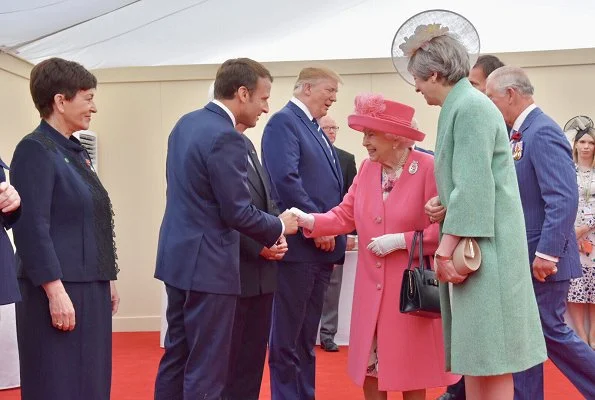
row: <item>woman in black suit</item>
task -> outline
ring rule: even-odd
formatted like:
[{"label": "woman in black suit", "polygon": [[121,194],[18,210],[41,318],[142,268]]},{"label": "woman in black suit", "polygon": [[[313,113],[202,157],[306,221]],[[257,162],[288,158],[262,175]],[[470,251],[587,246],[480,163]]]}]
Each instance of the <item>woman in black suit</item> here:
[{"label": "woman in black suit", "polygon": [[92,114],[97,111],[94,102],[96,78],[80,64],[53,57],[35,66],[31,72],[30,87],[33,101],[42,119],[40,125],[17,145],[11,165],[11,181],[21,196],[23,207],[20,222],[13,228],[17,254],[17,273],[23,300],[16,307],[17,331],[23,400],[109,400],[111,381],[111,315],[117,311],[119,299],[113,283],[118,272],[114,242],[112,206],[108,195],[95,172],[88,153],[72,133],[88,129]]}]

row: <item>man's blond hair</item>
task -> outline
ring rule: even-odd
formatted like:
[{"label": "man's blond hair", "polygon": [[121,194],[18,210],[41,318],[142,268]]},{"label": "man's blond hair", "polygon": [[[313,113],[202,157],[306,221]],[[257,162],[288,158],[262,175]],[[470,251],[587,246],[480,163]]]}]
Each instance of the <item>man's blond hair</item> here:
[{"label": "man's blond hair", "polygon": [[336,81],[338,83],[343,83],[341,77],[335,72],[328,68],[324,67],[308,67],[301,70],[297,78],[297,80],[294,86],[294,94],[299,94],[303,90],[304,84],[309,83],[314,84],[321,80],[328,79]]}]

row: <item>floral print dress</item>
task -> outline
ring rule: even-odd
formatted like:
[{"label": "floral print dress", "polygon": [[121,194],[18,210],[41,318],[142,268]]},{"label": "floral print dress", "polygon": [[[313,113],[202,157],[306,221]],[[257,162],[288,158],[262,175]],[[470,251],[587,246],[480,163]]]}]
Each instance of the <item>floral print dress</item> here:
[{"label": "floral print dress", "polygon": [[572,279],[571,278],[567,301],[571,303],[586,303],[595,304],[595,167],[587,170],[582,169],[577,166],[577,181],[579,189],[579,202],[577,215],[574,228],[586,225],[590,228],[589,232],[579,239],[580,257],[583,273],[583,277]]}]

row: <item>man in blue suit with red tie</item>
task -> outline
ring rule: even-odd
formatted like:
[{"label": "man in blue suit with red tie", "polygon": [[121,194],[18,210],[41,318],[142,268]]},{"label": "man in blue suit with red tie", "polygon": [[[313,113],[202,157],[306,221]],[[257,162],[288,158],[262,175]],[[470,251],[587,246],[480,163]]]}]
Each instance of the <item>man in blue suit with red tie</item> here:
[{"label": "man in blue suit with red tie", "polygon": [[[533,103],[533,87],[523,69],[505,65],[488,76],[486,93],[503,114],[506,124],[512,127],[510,144],[516,168],[520,194],[524,212],[530,263],[532,267],[535,293],[537,300],[549,358],[587,399],[595,399],[595,352],[566,325],[564,316],[570,279],[580,277],[582,273],[574,227],[578,203],[578,193],[575,168],[572,160],[570,146],[559,126]],[[543,380],[543,363],[528,370],[514,374],[515,400],[540,400],[544,399]]]},{"label": "man in blue suit with red tie", "polygon": [[215,99],[203,108],[182,116],[174,128],[168,140],[167,169],[167,203],[160,231],[155,277],[165,282],[168,297],[167,318],[168,328],[165,340],[165,352],[160,363],[155,386],[155,400],[219,400],[226,382],[232,330],[237,297],[240,293],[239,254],[240,231],[268,248],[284,241],[283,234],[294,234],[297,229],[296,217],[287,211],[277,217],[259,210],[253,205],[247,182],[247,149],[241,134],[233,128],[239,123],[252,128],[261,114],[267,112],[272,79],[268,69],[253,60],[244,58],[229,60],[222,64],[217,73],[214,87]]},{"label": "man in blue suit with red tie", "polygon": [[[294,96],[287,105],[271,117],[265,128],[262,141],[263,164],[270,176],[280,210],[295,207],[309,213],[326,212],[340,203],[343,183],[337,154],[327,137],[318,125],[317,120],[325,115],[336,99],[340,77],[332,71],[325,68],[305,68],[300,73],[294,88]],[[277,289],[274,298],[269,357],[272,400],[301,400],[314,399],[315,373],[315,359],[314,348],[323,305],[324,293],[329,282],[333,267],[345,254],[345,236],[307,239],[299,233],[287,239],[289,249],[283,260],[279,262]]]},{"label": "man in blue suit with red tie", "polygon": [[0,225],[2,225],[0,229],[0,305],[13,303],[21,300],[16,275],[14,250],[6,232],[6,230],[11,228],[18,219],[20,215],[20,198],[15,188],[6,182],[6,175],[4,169],[9,170],[8,166],[0,159]]}]

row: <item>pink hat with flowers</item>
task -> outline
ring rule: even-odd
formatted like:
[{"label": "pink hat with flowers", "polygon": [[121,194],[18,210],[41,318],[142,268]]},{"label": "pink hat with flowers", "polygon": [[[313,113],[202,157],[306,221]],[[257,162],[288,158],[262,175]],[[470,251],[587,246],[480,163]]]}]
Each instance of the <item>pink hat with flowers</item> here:
[{"label": "pink hat with flowers", "polygon": [[384,99],[381,94],[361,94],[355,97],[355,113],[348,117],[348,125],[353,129],[363,132],[367,130],[391,134],[407,138],[416,141],[422,141],[425,137],[424,133],[412,127],[412,120],[415,112],[414,108],[404,104]]}]

